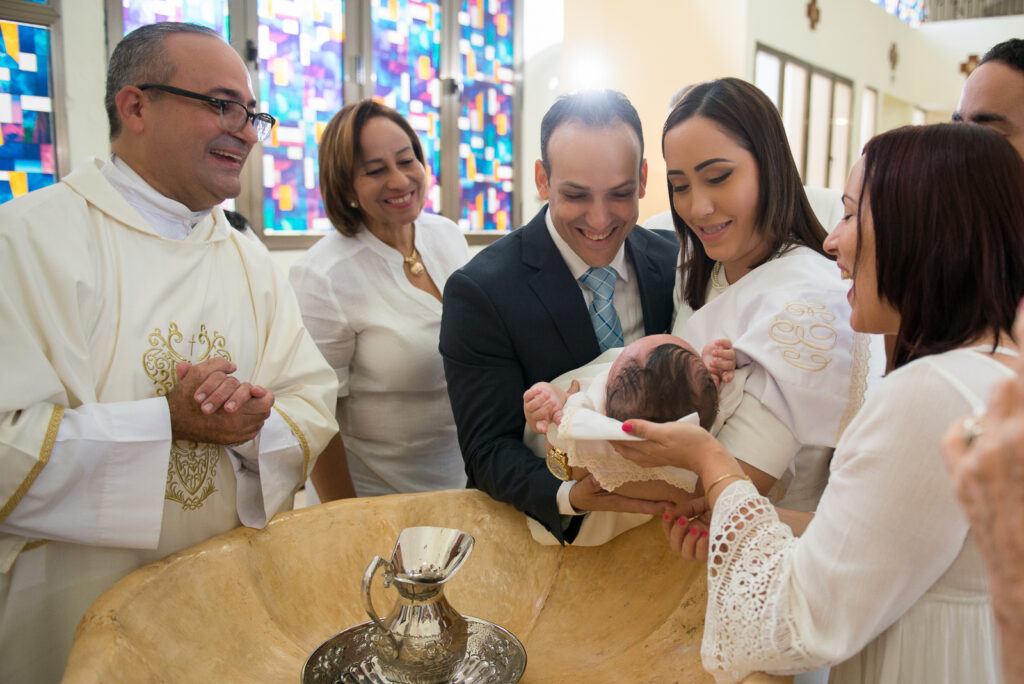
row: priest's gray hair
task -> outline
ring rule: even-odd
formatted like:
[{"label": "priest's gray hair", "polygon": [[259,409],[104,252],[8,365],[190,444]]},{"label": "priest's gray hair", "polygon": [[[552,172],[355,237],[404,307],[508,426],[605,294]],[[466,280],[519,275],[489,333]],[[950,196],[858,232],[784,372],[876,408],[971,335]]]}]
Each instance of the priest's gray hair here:
[{"label": "priest's gray hair", "polygon": [[190,33],[210,36],[222,39],[216,31],[196,24],[175,22],[160,22],[140,27],[127,35],[117,44],[109,61],[106,84],[105,104],[110,130],[110,141],[116,139],[121,131],[121,123],[115,100],[116,95],[125,87],[151,83],[165,84],[172,78],[177,67],[167,56],[163,43],[167,36],[178,33]]}]

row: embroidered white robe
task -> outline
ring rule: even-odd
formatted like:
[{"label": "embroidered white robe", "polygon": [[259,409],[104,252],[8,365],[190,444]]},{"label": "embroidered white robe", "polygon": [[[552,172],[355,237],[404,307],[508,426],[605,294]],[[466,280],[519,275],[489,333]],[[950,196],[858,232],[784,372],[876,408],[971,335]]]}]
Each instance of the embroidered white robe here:
[{"label": "embroidered white robe", "polygon": [[[76,170],[60,183],[0,206],[0,345],[6,369],[0,383],[0,680],[17,681],[28,673],[42,681],[54,678],[35,668],[47,661],[59,677],[76,622],[95,597],[125,574],[150,561],[244,524],[261,527],[274,513],[289,508],[292,495],[337,427],[332,414],[337,380],[304,329],[292,291],[260,245],[232,230],[218,207],[183,240],[160,238],[104,177],[97,161]],[[268,388],[275,394],[274,409],[259,438],[238,448],[244,459],[219,445],[172,442],[165,394],[174,386],[176,362],[197,363],[219,355],[238,365],[234,376]],[[65,477],[39,477],[48,468],[60,468]]]}]

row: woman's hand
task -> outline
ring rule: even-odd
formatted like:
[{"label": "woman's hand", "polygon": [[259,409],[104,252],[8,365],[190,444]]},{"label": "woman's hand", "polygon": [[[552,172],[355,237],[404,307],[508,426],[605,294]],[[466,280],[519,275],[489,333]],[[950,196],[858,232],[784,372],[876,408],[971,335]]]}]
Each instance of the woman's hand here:
[{"label": "woman's hand", "polygon": [[612,441],[612,446],[622,456],[644,467],[675,466],[690,469],[700,474],[700,467],[706,457],[711,453],[721,449],[720,444],[704,428],[688,423],[657,423],[641,420],[629,420],[623,423],[623,431],[646,441]]},{"label": "woman's hand", "polygon": [[710,512],[705,496],[682,502],[671,511],[663,515],[663,531],[672,551],[686,560],[697,560],[705,563],[708,559]]}]

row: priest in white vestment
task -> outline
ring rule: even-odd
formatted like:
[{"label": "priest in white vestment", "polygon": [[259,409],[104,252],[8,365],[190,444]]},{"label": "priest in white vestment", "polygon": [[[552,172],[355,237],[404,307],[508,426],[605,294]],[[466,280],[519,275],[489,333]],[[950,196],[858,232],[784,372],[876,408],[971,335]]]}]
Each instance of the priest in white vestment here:
[{"label": "priest in white vestment", "polygon": [[233,230],[217,204],[240,191],[239,173],[252,146],[268,134],[274,119],[251,111],[255,103],[244,62],[215,32],[179,23],[146,26],[122,40],[111,59],[107,98],[114,157],[85,164],[56,184],[0,206],[0,344],[6,364],[0,379],[0,682],[51,682],[60,679],[76,624],[93,600],[121,577],[144,564],[242,525],[261,528],[277,512],[291,508],[292,496],[337,428],[333,415],[337,379],[305,331],[293,293],[261,244]]}]

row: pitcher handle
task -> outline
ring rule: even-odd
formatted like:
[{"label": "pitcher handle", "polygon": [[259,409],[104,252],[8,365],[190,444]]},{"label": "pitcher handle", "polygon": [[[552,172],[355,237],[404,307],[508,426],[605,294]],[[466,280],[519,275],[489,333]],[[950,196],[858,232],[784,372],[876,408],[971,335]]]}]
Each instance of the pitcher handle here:
[{"label": "pitcher handle", "polygon": [[372,602],[370,590],[372,579],[378,568],[384,567],[385,571],[384,586],[390,586],[391,567],[389,562],[379,556],[375,556],[366,569],[362,581],[362,596],[364,609],[382,635],[386,636],[390,643],[393,650],[392,658],[397,658],[399,653],[399,645],[397,640],[388,628],[382,622],[374,608]]}]

